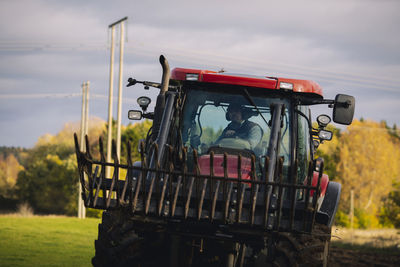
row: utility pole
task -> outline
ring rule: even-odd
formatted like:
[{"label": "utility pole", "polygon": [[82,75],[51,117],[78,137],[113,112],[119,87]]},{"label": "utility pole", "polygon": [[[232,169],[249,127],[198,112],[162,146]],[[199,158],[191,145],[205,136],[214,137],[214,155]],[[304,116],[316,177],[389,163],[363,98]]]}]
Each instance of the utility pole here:
[{"label": "utility pole", "polygon": [[[108,123],[107,144],[107,162],[111,162],[111,150],[112,130],[112,118],[113,96],[113,77],[114,55],[114,43],[115,29],[115,25],[111,26],[110,24],[111,28],[111,52],[110,61],[109,88],[108,119]],[[106,177],[110,177],[110,168],[108,165],[106,168]]]},{"label": "utility pole", "polygon": [[121,142],[121,122],[122,102],[122,92],[123,86],[122,88],[123,67],[123,62],[124,42],[124,22],[123,20],[120,24],[120,49],[119,76],[119,82],[118,103],[117,124],[117,145],[116,143],[117,149],[117,155],[120,160]]},{"label": "utility pole", "polygon": [[[115,28],[117,24],[121,24],[120,52],[119,85],[119,98],[122,98],[122,69],[123,47],[123,22],[128,19],[125,17],[109,25],[109,28],[111,28],[111,45],[110,68],[110,73],[109,78],[110,76],[109,87],[109,96],[108,119],[108,123],[107,146],[107,162],[111,162],[111,154],[112,150],[111,146],[112,138],[112,123],[113,89],[114,57],[114,50]],[[120,145],[120,113],[121,105],[119,100],[118,102],[118,109],[119,115],[118,113],[117,130],[117,153],[119,157]],[[106,177],[110,177],[110,167],[106,167]]]},{"label": "utility pole", "polygon": [[[85,141],[85,137],[88,133],[89,119],[88,120],[89,112],[89,81],[88,81],[82,84],[82,101],[81,122],[81,135],[80,150],[83,152],[87,151],[86,150]],[[78,185],[78,218],[82,218],[81,219],[85,218],[86,213],[85,209],[84,204],[81,197],[82,193],[82,188],[79,182]],[[86,174],[84,174],[84,178],[86,181]]]}]

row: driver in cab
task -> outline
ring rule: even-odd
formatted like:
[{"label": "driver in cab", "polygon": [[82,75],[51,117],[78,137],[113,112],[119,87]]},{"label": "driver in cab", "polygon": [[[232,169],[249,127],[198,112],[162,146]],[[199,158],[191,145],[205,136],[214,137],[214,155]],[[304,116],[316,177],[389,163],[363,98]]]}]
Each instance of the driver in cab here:
[{"label": "driver in cab", "polygon": [[241,104],[233,103],[228,106],[226,116],[226,120],[231,121],[228,125],[223,131],[219,138],[217,139],[215,143],[220,145],[226,140],[238,139],[245,142],[247,147],[250,149],[254,149],[260,142],[263,134],[261,127],[257,124],[248,120],[248,118],[246,115],[245,108],[240,105]]}]

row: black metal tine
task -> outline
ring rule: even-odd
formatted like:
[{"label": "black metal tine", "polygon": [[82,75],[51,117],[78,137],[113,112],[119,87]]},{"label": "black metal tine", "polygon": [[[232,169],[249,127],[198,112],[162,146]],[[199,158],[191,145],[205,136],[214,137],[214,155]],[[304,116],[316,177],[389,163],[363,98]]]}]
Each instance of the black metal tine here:
[{"label": "black metal tine", "polygon": [[163,204],[165,196],[166,189],[168,182],[170,174],[169,172],[168,174],[166,174],[164,178],[162,190],[159,201],[158,206],[158,215],[161,216],[162,208],[163,208]]},{"label": "black metal tine", "polygon": [[128,168],[127,173],[128,185],[129,191],[128,189],[129,199],[129,205],[132,211],[133,195],[133,168],[132,159],[131,154],[132,156],[131,149],[131,144],[129,140],[128,139],[127,148],[127,160]]},{"label": "black metal tine", "polygon": [[[132,212],[135,212],[137,207],[139,194],[140,192],[142,179],[143,177],[143,172],[140,172],[138,177],[136,186],[135,191],[133,198],[132,208]],[[143,164],[142,167],[143,169]]]},{"label": "black metal tine", "polygon": [[215,152],[211,151],[209,161],[210,159],[210,171],[209,192],[209,219],[212,220],[212,217],[213,201],[214,183],[215,181],[213,180],[214,174],[214,153]]},{"label": "black metal tine", "polygon": [[317,210],[317,200],[320,193],[320,186],[321,180],[323,173],[324,166],[324,162],[322,158],[318,158],[317,160],[319,161],[319,167],[318,171],[319,171],[318,175],[318,179],[316,188],[314,192],[313,199],[313,211],[311,225],[311,229],[310,229],[311,231],[314,224]]},{"label": "black metal tine", "polygon": [[117,186],[118,184],[118,158],[116,154],[116,147],[115,140],[112,140],[112,146],[114,162],[114,170],[110,188],[109,190],[109,194],[108,194],[106,207],[108,208],[110,207],[111,199],[114,188],[114,186],[117,179]]},{"label": "black metal tine", "polygon": [[[158,214],[160,217],[163,209],[165,196],[166,189],[168,184],[170,184],[170,177],[172,174],[173,169],[173,165],[172,164],[168,164],[168,173],[166,174],[165,175],[163,182],[162,190],[159,201],[158,206]],[[169,147],[168,152],[168,158],[167,162],[169,162],[173,159],[171,159],[172,155],[172,151],[171,147]]]},{"label": "black metal tine", "polygon": [[128,185],[132,184],[129,182],[130,173],[130,169],[131,165],[129,161],[130,161],[130,153],[131,149],[130,148],[130,143],[128,139],[127,144],[127,163],[128,167],[127,172],[125,179],[124,185],[121,193],[120,200],[121,201],[124,203],[125,203],[125,196]]},{"label": "black metal tine", "polygon": [[83,184],[84,184],[84,169],[86,165],[87,164],[83,154],[80,150],[78,139],[76,133],[74,133],[74,139],[76,156],[77,156],[78,165],[79,175],[80,185],[82,189],[82,195],[78,197],[82,197],[83,201],[86,201],[86,192],[85,192]]},{"label": "black metal tine", "polygon": [[[259,184],[252,183],[251,186],[251,197],[252,195],[251,203],[250,220],[250,224],[253,225],[254,224],[255,212],[255,211],[257,200],[259,185]],[[253,181],[257,181],[256,172],[255,161],[255,157],[256,156],[252,155],[251,160],[251,180]]]},{"label": "black metal tine", "polygon": [[293,186],[290,191],[291,193],[291,205],[290,222],[289,229],[292,230],[293,230],[294,224],[295,211],[295,207],[297,191],[296,187],[298,179],[298,159],[295,160],[294,173],[292,183]]},{"label": "black metal tine", "polygon": [[114,155],[113,153],[114,164],[115,180],[114,185],[116,188],[116,194],[117,206],[120,206],[120,198],[119,173],[120,172],[119,167],[119,159],[117,154],[116,145],[114,141],[113,145]]},{"label": "black metal tine", "polygon": [[278,202],[277,217],[277,221],[276,230],[279,230],[280,226],[281,216],[281,212],[283,201],[283,164],[284,158],[282,157],[280,157],[278,161],[278,177],[279,181],[278,190]]},{"label": "black metal tine", "polygon": [[129,181],[129,176],[128,172],[127,172],[123,186],[120,196],[119,201],[121,203],[126,204],[125,197],[126,191],[128,187]]},{"label": "black metal tine", "polygon": [[[97,177],[99,170],[99,166],[96,166],[94,171],[92,175],[93,175],[92,179],[92,184],[90,184],[89,189],[89,197],[88,202],[85,202],[85,206],[93,205],[94,207],[94,199],[95,189]],[[97,189],[96,192],[97,194]]]},{"label": "black metal tine", "polygon": [[239,224],[241,222],[243,207],[244,197],[246,189],[246,188],[248,185],[247,183],[241,182],[240,187],[241,188],[240,193],[239,210],[238,209],[239,221],[238,220]]},{"label": "black metal tine", "polygon": [[242,175],[241,166],[242,158],[240,154],[238,155],[237,174],[237,180],[238,178],[237,187],[237,199],[236,218],[236,222],[239,223],[240,223],[241,215],[241,191],[242,189],[241,182],[238,181],[242,179]]},{"label": "black metal tine", "polygon": [[[154,174],[153,176],[150,172],[150,180],[151,178],[150,184],[149,191],[147,195],[145,206],[145,213],[147,216],[150,205],[152,193],[155,181]],[[160,165],[158,159],[158,155],[159,151],[158,144],[155,143],[154,146],[154,154],[153,158],[154,158],[156,162],[155,167],[156,176],[158,176],[159,171],[159,167]]]},{"label": "black metal tine", "polygon": [[204,199],[206,191],[207,182],[207,178],[203,178],[203,184],[201,193],[198,207],[198,220],[202,219],[201,218],[202,211]]},{"label": "black metal tine", "polygon": [[147,165],[146,164],[146,158],[144,152],[143,146],[143,142],[141,142],[141,148],[140,152],[141,160],[141,170],[143,170],[139,173],[139,177],[138,177],[135,189],[132,206],[132,212],[135,212],[138,205],[140,191],[141,189],[142,180],[145,179],[145,174],[146,176],[145,169]]},{"label": "black metal tine", "polygon": [[171,211],[171,216],[172,218],[175,214],[175,212],[178,196],[179,196],[179,192],[181,185],[182,181],[182,177],[183,176],[179,175],[177,181],[174,195]]},{"label": "black metal tine", "polygon": [[232,197],[233,185],[234,185],[233,182],[229,182],[229,186],[227,194],[226,202],[225,202],[224,219],[225,223],[226,223],[228,218],[230,205],[230,201]]},{"label": "black metal tine", "polygon": [[90,145],[88,135],[85,135],[85,142],[86,152],[85,152],[87,157],[89,158],[87,159],[92,159],[92,157],[90,151]]},{"label": "black metal tine", "polygon": [[[190,205],[192,194],[194,182],[195,179],[192,175],[189,180],[188,190],[187,192],[187,196],[185,204],[184,218],[186,219],[187,218],[190,207]],[[193,158],[195,162],[197,159],[197,153],[196,149],[193,149]],[[184,170],[187,171],[187,166],[185,163]]]},{"label": "black metal tine", "polygon": [[102,187],[103,195],[103,205],[106,206],[107,204],[107,192],[105,183],[106,175],[106,168],[107,168],[106,164],[106,160],[104,152],[103,140],[101,136],[99,139],[100,158],[101,164],[101,171],[99,185],[97,186]]},{"label": "black metal tine", "polygon": [[[265,181],[265,186],[264,191],[265,197],[264,201],[265,205],[264,216],[263,224],[264,222],[264,228],[267,228],[268,224],[268,220],[270,201],[271,193],[272,189],[268,182],[267,180],[266,182],[267,176],[264,177]],[[265,158],[265,167],[264,165],[265,170],[265,174],[269,173],[268,172],[269,164],[270,160],[268,156],[266,157]]]},{"label": "black metal tine", "polygon": [[[93,182],[94,184],[92,169],[92,163],[87,162],[84,166],[85,167],[86,167],[86,174],[88,179],[89,191],[87,195],[90,197],[87,200],[86,192],[88,191],[84,189],[86,189],[85,172],[83,174],[83,179],[84,183],[81,183],[82,187],[82,191],[85,195],[85,205],[86,207],[89,202],[93,204],[93,191],[94,185],[92,188]],[[90,153],[90,145],[89,140],[87,135],[85,135],[85,139],[86,140],[82,140],[83,143],[85,141],[85,145],[86,151],[84,155],[86,159],[92,160],[92,157]],[[94,175],[95,177],[98,175]]]},{"label": "black metal tine", "polygon": [[168,212],[169,210],[169,215],[171,215],[172,206],[173,198],[173,191],[174,173],[173,175],[174,170],[173,159],[173,155],[174,151],[172,146],[169,146],[169,161],[168,159],[169,165],[170,178],[169,181],[169,207]]},{"label": "black metal tine", "polygon": [[77,135],[78,134],[74,133],[74,137],[75,151],[77,155],[78,159],[79,159],[78,153],[80,156],[80,151],[81,153],[80,149]]},{"label": "black metal tine", "polygon": [[210,220],[213,221],[215,214],[216,203],[218,196],[220,184],[220,180],[217,180],[216,183],[215,187],[215,191],[213,195],[212,203],[212,207],[211,211]]},{"label": "black metal tine", "polygon": [[200,171],[198,159],[198,153],[196,149],[194,149],[193,152],[193,164],[194,162],[193,172],[194,176],[196,193],[195,197],[197,200],[197,208],[198,220],[199,218],[200,220],[202,211],[200,207],[201,198],[199,197],[200,179],[199,177]]},{"label": "black metal tine", "polygon": [[[95,180],[98,180],[97,185],[95,192],[94,199],[92,203],[93,207],[96,207],[97,202],[99,193],[100,192],[100,188],[102,184],[102,180],[103,180],[101,176],[102,174],[102,169],[100,172],[100,177],[95,176]],[[98,167],[98,166],[96,166],[95,172],[97,175]]]},{"label": "black metal tine", "polygon": [[305,218],[303,224],[303,230],[306,231],[307,231],[307,224],[306,226],[308,219],[308,209],[310,198],[310,194],[313,177],[314,169],[314,165],[312,160],[309,164],[308,175],[307,182],[307,186],[305,190],[305,199],[304,212],[303,217]]},{"label": "black metal tine", "polygon": [[185,207],[185,211],[184,215],[185,219],[187,218],[190,207],[190,204],[193,188],[195,178],[194,177],[190,177],[188,188],[187,198],[186,200]]},{"label": "black metal tine", "polygon": [[[90,151],[90,145],[88,135],[85,135],[85,140],[86,150],[85,154],[88,159],[91,160],[93,159],[91,154]],[[87,167],[87,173],[89,185],[92,184],[92,164],[89,164]],[[93,200],[93,193],[91,192],[90,191],[89,196],[90,200]]]},{"label": "black metal tine", "polygon": [[[202,211],[203,207],[204,199],[206,192],[207,183],[208,179],[207,178],[203,178],[203,183],[201,191],[200,196],[198,207],[198,213],[197,216],[199,221],[201,219]],[[196,159],[196,171],[199,172],[199,168],[197,158]],[[211,170],[211,165],[210,168]]]}]

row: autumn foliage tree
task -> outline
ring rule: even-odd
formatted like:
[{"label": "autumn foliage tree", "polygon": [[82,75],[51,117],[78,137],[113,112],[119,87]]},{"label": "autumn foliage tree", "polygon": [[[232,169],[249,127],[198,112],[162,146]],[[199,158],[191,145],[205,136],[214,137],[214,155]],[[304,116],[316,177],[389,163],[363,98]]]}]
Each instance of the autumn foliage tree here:
[{"label": "autumn foliage tree", "polygon": [[372,215],[376,215],[382,205],[382,199],[386,197],[392,189],[393,181],[398,180],[400,173],[400,156],[398,142],[388,132],[384,123],[379,123],[371,121],[361,121],[355,120],[342,135],[340,139],[340,158],[337,165],[338,178],[342,185],[342,190],[341,209],[344,211],[349,211],[350,201],[350,191],[354,190],[355,207],[360,212]]},{"label": "autumn foliage tree", "polygon": [[[73,135],[75,133],[79,134],[79,124],[66,124],[63,130],[56,135],[46,134],[40,138],[34,148],[29,150],[24,170],[19,172],[18,179],[16,186],[18,190],[18,195],[21,201],[27,201],[33,208],[35,212],[44,213],[76,215],[78,192],[78,174]],[[145,138],[147,132],[151,125],[149,121],[144,122],[122,127],[122,151],[125,156],[126,152],[126,141],[130,141],[132,146],[137,146],[138,140]],[[106,125],[103,120],[95,119],[91,119],[89,126],[89,148],[93,157],[99,159],[99,137],[105,137],[106,129]],[[137,149],[133,149],[133,160],[139,159]],[[83,140],[78,140],[80,144]]]}]

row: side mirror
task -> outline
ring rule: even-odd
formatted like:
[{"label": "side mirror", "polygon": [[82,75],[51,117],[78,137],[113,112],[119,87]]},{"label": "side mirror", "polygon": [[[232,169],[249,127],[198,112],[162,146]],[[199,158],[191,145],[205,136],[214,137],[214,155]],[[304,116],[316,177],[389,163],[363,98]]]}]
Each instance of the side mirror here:
[{"label": "side mirror", "polygon": [[333,121],[340,124],[349,125],[351,124],[353,119],[355,106],[355,98],[352,96],[340,94],[338,94],[335,98],[335,100],[333,110]]}]

